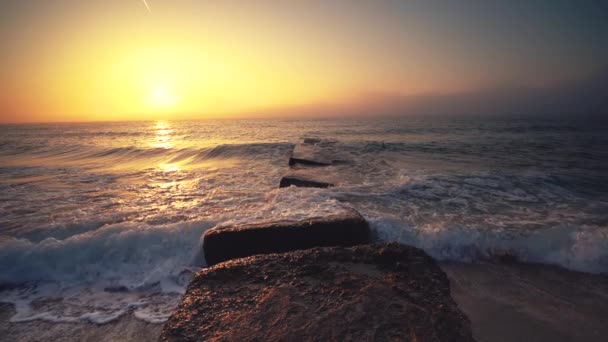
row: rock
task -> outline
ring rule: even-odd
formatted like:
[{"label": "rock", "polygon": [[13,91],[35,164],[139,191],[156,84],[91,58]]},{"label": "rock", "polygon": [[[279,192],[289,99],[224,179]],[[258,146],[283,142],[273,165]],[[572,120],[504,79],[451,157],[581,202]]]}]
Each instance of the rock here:
[{"label": "rock", "polygon": [[291,156],[289,160],[289,166],[294,166],[300,164],[300,165],[315,166],[328,166],[332,164],[329,162],[324,162],[307,159],[300,158]]},{"label": "rock", "polygon": [[313,218],[297,221],[288,220],[211,229],[204,234],[203,241],[203,251],[208,265],[213,265],[231,259],[246,257],[257,254],[278,253],[324,246],[351,246],[370,242],[370,232],[369,225],[361,215],[352,209],[351,211],[320,218]]},{"label": "rock", "polygon": [[306,179],[301,177],[295,176],[286,176],[281,179],[279,187],[282,188],[291,186],[302,187],[327,188],[335,185],[325,182]]},{"label": "rock", "polygon": [[303,141],[304,144],[315,145],[319,144],[321,141],[320,139],[316,138],[304,138]]},{"label": "rock", "polygon": [[289,165],[292,166],[299,164],[309,166],[327,166],[331,165],[331,157],[322,149],[314,145],[306,144],[297,144],[294,148],[292,155],[289,160]]},{"label": "rock", "polygon": [[105,292],[114,293],[125,293],[129,291],[127,287],[123,286],[108,286],[110,287],[105,287],[104,290]]},{"label": "rock", "polygon": [[469,322],[451,298],[448,279],[431,257],[417,248],[394,244],[352,246],[350,247],[318,248],[282,254],[262,255],[234,260],[200,271],[189,286],[179,306],[166,323],[160,337],[160,341],[455,341],[473,341]]}]

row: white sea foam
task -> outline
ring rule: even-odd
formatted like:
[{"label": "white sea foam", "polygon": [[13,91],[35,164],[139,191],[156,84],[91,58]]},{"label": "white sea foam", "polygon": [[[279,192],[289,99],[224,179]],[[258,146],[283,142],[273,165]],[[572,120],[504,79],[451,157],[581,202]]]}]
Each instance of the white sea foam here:
[{"label": "white sea foam", "polygon": [[249,210],[239,212],[222,222],[217,226],[227,226],[241,224],[264,222],[271,220],[300,220],[312,217],[321,217],[349,210],[350,207],[334,198],[331,194],[324,189],[310,188],[300,188],[292,186],[271,191],[266,194],[265,202],[259,203],[254,207],[248,208]]},{"label": "white sea foam", "polygon": [[8,238],[0,242],[0,283],[19,285],[2,293],[1,301],[15,304],[17,312],[12,321],[24,321],[38,319],[61,322],[87,320],[97,323],[103,323],[116,318],[128,311],[133,310],[137,317],[152,322],[159,322],[165,320],[183,292],[192,274],[191,267],[200,266],[200,239],[204,231],[215,223],[207,221],[192,221],[155,226],[143,223],[129,222],[104,226],[96,230],[72,236],[64,240],[48,238],[36,243],[24,239]]},{"label": "white sea foam", "polygon": [[222,226],[272,220],[290,219],[294,220],[317,216],[322,216],[346,210],[346,206],[319,189],[291,188],[270,190],[263,203],[241,203],[243,210],[226,216],[216,216],[216,220],[194,221],[157,225],[138,222],[127,222],[105,225],[97,229],[71,235],[63,239],[48,237],[37,242],[9,237],[0,242],[0,283],[17,284],[14,288],[1,292],[0,301],[14,304],[17,311],[11,321],[20,322],[39,319],[54,322],[72,322],[85,320],[100,324],[106,323],[130,312],[137,318],[153,323],[160,323],[165,321],[177,304],[195,270],[205,265],[202,257],[201,238],[203,233],[217,222]]},{"label": "white sea foam", "polygon": [[103,226],[95,230],[72,236],[64,240],[48,238],[36,243],[24,239],[8,238],[0,243],[0,283],[17,283],[33,281],[43,281],[96,283],[108,286],[123,286],[132,289],[158,282],[168,275],[174,275],[194,260],[201,235],[207,229],[213,226],[213,222],[201,221],[186,222],[155,226],[137,222],[127,222]]},{"label": "white sea foam", "polygon": [[608,230],[602,227],[592,226],[576,226],[568,224],[564,224],[536,231],[516,232],[499,229],[491,229],[485,230],[468,228],[463,226],[444,224],[430,224],[419,226],[411,226],[399,219],[388,217],[376,217],[370,219],[371,227],[381,241],[395,241],[416,246],[424,250],[435,258],[441,260],[452,260],[469,262],[483,258],[490,258],[503,255],[511,255],[524,262],[532,262],[558,265],[573,270],[594,273],[608,273]]},{"label": "white sea foam", "polygon": [[[0,285],[0,301],[14,303],[18,309],[13,321],[39,319],[64,322],[83,320],[103,323],[129,313],[152,323],[165,321],[197,267],[203,265],[199,238],[211,226],[322,216],[353,207],[369,219],[380,239],[417,245],[436,258],[468,261],[509,253],[524,261],[550,263],[581,271],[608,272],[608,245],[605,130],[598,126],[581,136],[578,128],[564,137],[561,132],[512,131],[508,122],[490,126],[462,123],[446,125],[410,122],[306,121],[297,121],[140,123],[7,127],[0,135]],[[337,185],[330,189],[277,188],[281,176],[294,171],[286,165],[292,145],[307,136],[321,139],[340,163],[305,175],[327,179]],[[588,149],[601,140],[604,148]],[[538,141],[550,144],[552,148],[539,147]],[[18,285],[7,290],[6,284]]]}]

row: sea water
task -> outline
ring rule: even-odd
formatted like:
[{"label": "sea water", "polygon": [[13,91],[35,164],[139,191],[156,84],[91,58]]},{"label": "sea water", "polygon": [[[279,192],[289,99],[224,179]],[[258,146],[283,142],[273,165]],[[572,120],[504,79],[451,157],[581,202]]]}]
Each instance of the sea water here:
[{"label": "sea water", "polygon": [[[206,264],[201,252],[201,235],[211,227],[267,220],[318,216],[353,207],[367,219],[379,240],[396,241],[420,247],[437,259],[470,262],[507,254],[525,262],[553,264],[573,270],[596,273],[608,272],[608,123],[604,120],[572,119],[447,119],[401,118],[397,119],[273,120],[226,120],[0,125],[0,302],[14,303],[17,312],[12,321],[45,320],[63,322],[86,320],[102,324],[128,313],[150,322],[164,322],[178,302],[194,272]],[[320,139],[340,162],[319,170],[291,170],[287,162],[294,145],[306,138]],[[281,177],[295,171],[335,183],[330,189],[277,188]]]}]

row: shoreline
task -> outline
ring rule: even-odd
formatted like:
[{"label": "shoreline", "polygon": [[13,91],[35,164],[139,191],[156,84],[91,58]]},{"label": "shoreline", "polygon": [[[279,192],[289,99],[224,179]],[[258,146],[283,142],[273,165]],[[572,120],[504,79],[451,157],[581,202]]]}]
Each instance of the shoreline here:
[{"label": "shoreline", "polygon": [[[608,275],[598,275],[573,271],[556,266],[503,261],[480,261],[475,263],[439,262],[441,269],[448,275],[452,297],[459,307],[470,319],[474,337],[478,341],[509,341],[520,340],[543,341],[579,341],[600,340],[604,336],[608,336],[608,326],[604,323],[608,314]],[[0,336],[7,340],[32,341],[146,341],[157,340],[165,323],[153,324],[137,319],[130,312],[113,321],[101,325],[88,322],[68,323],[56,323],[37,320],[29,322],[9,323],[10,318],[15,312],[12,304],[0,304]]]},{"label": "shoreline", "polygon": [[164,323],[158,324],[149,323],[136,318],[133,314],[129,313],[122,316],[110,322],[103,324],[97,324],[89,322],[57,323],[39,320],[15,323],[10,323],[10,317],[15,314],[14,304],[0,303],[0,340],[25,342],[32,341],[133,341],[137,342],[154,341],[158,339]]}]

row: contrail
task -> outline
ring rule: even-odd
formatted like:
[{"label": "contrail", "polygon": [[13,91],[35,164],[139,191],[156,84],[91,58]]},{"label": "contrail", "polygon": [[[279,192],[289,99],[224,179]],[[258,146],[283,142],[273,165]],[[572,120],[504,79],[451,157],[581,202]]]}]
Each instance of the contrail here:
[{"label": "contrail", "polygon": [[149,12],[150,14],[151,12],[151,10],[146,0],[142,0],[144,4]]}]

